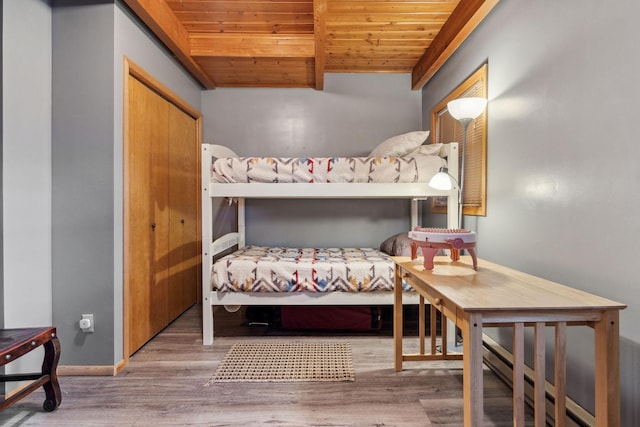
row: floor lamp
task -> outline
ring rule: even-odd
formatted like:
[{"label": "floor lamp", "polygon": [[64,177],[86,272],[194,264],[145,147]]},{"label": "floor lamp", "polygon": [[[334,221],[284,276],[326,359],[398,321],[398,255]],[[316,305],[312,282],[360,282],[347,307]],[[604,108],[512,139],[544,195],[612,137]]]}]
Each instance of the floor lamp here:
[{"label": "floor lamp", "polygon": [[[478,97],[468,97],[464,98],[459,98],[448,102],[447,107],[449,114],[455,119],[461,123],[463,130],[462,158],[460,169],[460,179],[458,185],[459,189],[458,208],[458,228],[463,229],[463,196],[464,184],[465,162],[467,135],[467,131],[469,124],[483,112],[487,104],[487,99]],[[452,181],[456,182],[455,178],[448,174],[447,168],[441,168],[441,171],[432,178],[429,185],[435,188],[446,189],[451,189]],[[456,347],[462,343],[461,332],[457,326],[454,341]]]},{"label": "floor lamp", "polygon": [[[476,97],[468,97],[464,98],[459,98],[448,102],[447,107],[449,114],[455,119],[460,122],[463,128],[462,160],[460,170],[458,210],[459,218],[458,227],[463,228],[462,217],[463,219],[463,201],[464,181],[467,132],[469,124],[483,112],[487,104],[487,99]],[[429,184],[431,187],[442,189],[451,189],[451,178],[455,179],[448,174],[447,168],[442,168],[440,172],[433,177]]]}]

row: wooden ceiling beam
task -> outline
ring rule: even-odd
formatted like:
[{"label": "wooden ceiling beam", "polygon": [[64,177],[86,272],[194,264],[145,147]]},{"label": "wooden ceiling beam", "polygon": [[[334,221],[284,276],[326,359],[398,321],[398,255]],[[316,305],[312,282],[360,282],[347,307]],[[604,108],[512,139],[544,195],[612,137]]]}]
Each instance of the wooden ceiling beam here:
[{"label": "wooden ceiling beam", "polygon": [[324,90],[324,76],[326,65],[326,56],[325,52],[326,46],[326,26],[327,4],[327,0],[314,0],[314,29],[315,51],[315,62],[314,66],[315,78],[315,90]]},{"label": "wooden ceiling beam", "polygon": [[195,57],[207,56],[216,57],[261,57],[298,58],[313,57],[315,48],[314,36],[310,34],[283,35],[279,34],[245,34],[223,33],[201,33],[191,35],[191,49],[190,54]]},{"label": "wooden ceiling beam", "polygon": [[435,74],[438,70],[458,48],[476,27],[489,13],[499,0],[461,0],[426,51],[414,67],[412,73],[412,90],[420,90]]},{"label": "wooden ceiling beam", "polygon": [[190,43],[189,34],[170,8],[165,1],[151,0],[125,0],[125,2],[134,12],[167,47],[194,78],[207,89],[215,89],[215,83],[201,68],[190,55],[191,48]]}]

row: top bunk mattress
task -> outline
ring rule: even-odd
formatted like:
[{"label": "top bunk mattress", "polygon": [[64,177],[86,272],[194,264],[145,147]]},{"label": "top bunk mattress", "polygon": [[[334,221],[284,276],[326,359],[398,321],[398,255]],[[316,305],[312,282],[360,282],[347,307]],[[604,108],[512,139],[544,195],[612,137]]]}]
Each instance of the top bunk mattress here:
[{"label": "top bunk mattress", "polygon": [[409,183],[428,182],[446,163],[445,159],[436,155],[416,155],[414,156],[365,157],[312,157],[294,158],[272,157],[226,157],[216,159],[211,168],[211,181],[219,183]]},{"label": "top bunk mattress", "polygon": [[367,248],[300,248],[247,246],[217,260],[213,265],[211,281],[212,289],[223,292],[333,292],[337,291],[350,292],[393,291],[395,276],[395,266],[391,257],[380,250]]}]

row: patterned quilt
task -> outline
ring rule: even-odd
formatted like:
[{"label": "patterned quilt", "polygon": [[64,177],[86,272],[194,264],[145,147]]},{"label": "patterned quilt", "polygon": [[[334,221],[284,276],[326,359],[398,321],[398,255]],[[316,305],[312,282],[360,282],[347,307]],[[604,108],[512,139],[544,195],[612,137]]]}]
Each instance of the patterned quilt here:
[{"label": "patterned quilt", "polygon": [[231,254],[223,257],[214,263],[212,275],[212,289],[227,292],[295,292],[299,291],[322,292],[342,291],[346,292],[389,291],[393,289],[394,281],[394,264],[391,257],[378,250],[366,248],[293,248],[247,246]]},{"label": "patterned quilt", "polygon": [[329,157],[305,158],[249,157],[218,158],[212,165],[212,178],[213,182],[230,183],[249,183],[253,182],[276,183],[333,183],[337,182],[350,183],[397,183],[426,182],[438,171],[441,166],[446,166],[445,160],[439,156],[418,155],[410,157]]}]

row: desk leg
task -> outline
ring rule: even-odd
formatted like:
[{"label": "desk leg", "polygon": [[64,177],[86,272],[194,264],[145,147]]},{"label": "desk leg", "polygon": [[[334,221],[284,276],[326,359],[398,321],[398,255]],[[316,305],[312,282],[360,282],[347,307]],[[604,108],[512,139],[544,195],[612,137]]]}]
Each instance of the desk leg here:
[{"label": "desk leg", "polygon": [[602,318],[594,325],[595,337],[595,417],[597,427],[620,427],[620,391],[619,352],[619,312],[615,310],[604,311]]},{"label": "desk leg", "polygon": [[46,398],[43,405],[44,409],[49,412],[54,410],[61,404],[61,392],[57,377],[57,368],[60,356],[60,344],[57,336],[53,335],[50,341],[44,342],[45,354],[42,367],[42,375],[49,375],[49,381],[42,385],[45,392]]},{"label": "desk leg", "polygon": [[567,326],[566,322],[556,322],[555,328],[554,375],[555,400],[554,411],[555,427],[566,427],[566,338]]},{"label": "desk leg", "polygon": [[395,371],[398,372],[402,371],[403,357],[402,343],[403,339],[403,316],[402,293],[402,279],[400,267],[396,265],[395,272],[394,295],[394,361]]},{"label": "desk leg", "polygon": [[482,427],[484,415],[483,412],[483,365],[482,342],[482,315],[477,313],[471,313],[468,318],[463,319],[462,331],[463,337],[463,386],[464,408],[464,427]]},{"label": "desk leg", "polygon": [[[545,389],[546,375],[546,359],[545,322],[536,322],[534,325],[534,340],[535,344],[534,359],[534,418],[536,427],[546,427],[546,393]],[[556,422],[556,427],[562,426]]]},{"label": "desk leg", "polygon": [[514,427],[524,427],[525,415],[525,410],[524,389],[525,385],[524,378],[525,372],[524,349],[524,323],[519,322],[513,324],[513,412],[513,423]]}]

